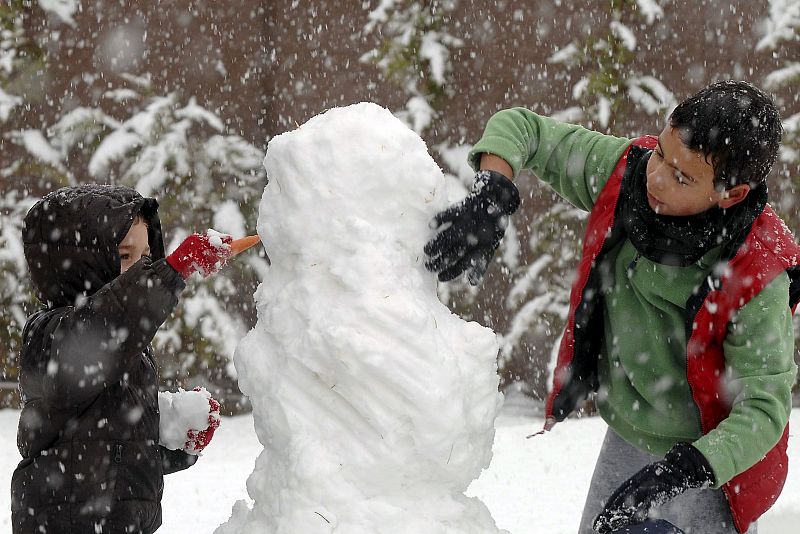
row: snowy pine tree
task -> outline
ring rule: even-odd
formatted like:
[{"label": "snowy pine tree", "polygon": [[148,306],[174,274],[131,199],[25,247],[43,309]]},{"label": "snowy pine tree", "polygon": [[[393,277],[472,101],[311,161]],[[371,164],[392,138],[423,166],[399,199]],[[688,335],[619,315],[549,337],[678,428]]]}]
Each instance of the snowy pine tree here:
[{"label": "snowy pine tree", "polygon": [[637,71],[633,62],[638,42],[634,29],[640,23],[651,27],[664,13],[657,0],[613,0],[607,7],[609,22],[607,31],[598,35],[591,34],[583,38],[573,40],[570,44],[554,53],[549,60],[553,64],[563,65],[569,70],[576,69],[583,70],[583,74],[572,89],[572,97],[577,103],[556,115],[571,122],[585,122],[589,129],[608,130],[617,115],[635,106],[651,115],[662,115],[676,105],[675,97],[659,79]]},{"label": "snowy pine tree", "polygon": [[365,33],[381,35],[382,40],[380,46],[362,55],[362,61],[374,62],[386,76],[396,81],[409,96],[404,110],[394,111],[396,115],[421,136],[436,117],[437,101],[448,92],[447,77],[452,68],[449,49],[463,45],[461,40],[447,32],[444,26],[446,18],[455,8],[458,0],[443,0],[427,2],[417,2],[406,0],[381,0],[377,6],[369,12]]},{"label": "snowy pine tree", "polygon": [[[797,55],[800,51],[797,47],[798,33],[800,26],[800,0],[769,0],[769,14],[764,22],[762,36],[757,45],[757,50],[773,54],[781,59],[783,66],[771,72],[765,77],[763,85],[765,89],[776,92],[789,90],[795,96],[800,85],[800,59]],[[795,193],[800,185],[800,174],[797,169],[800,164],[800,112],[791,114],[782,121],[784,129],[780,151],[780,162],[786,167],[785,174],[791,179],[778,181],[774,190],[781,194],[771,194],[771,202],[797,236],[797,229],[800,224],[800,216],[794,204]],[[794,406],[800,405],[800,384],[795,384]],[[798,337],[796,328],[796,342]]]},{"label": "snowy pine tree", "polygon": [[[22,218],[34,201],[13,177],[20,162],[15,162],[9,167],[0,167],[0,267],[0,308],[3,312],[0,316],[0,345],[4,348],[0,352],[0,407],[16,405],[17,358],[21,344],[21,335],[27,314],[37,302],[27,282],[21,238]],[[0,150],[6,150],[10,141],[4,133],[16,109],[23,104],[22,90],[31,72],[41,68],[44,64],[44,52],[25,31],[25,21],[31,1],[21,0],[10,0],[0,5]]]},{"label": "snowy pine tree", "polygon": [[[788,50],[790,44],[797,40],[797,31],[800,26],[800,0],[769,0],[769,15],[765,20],[763,37],[758,41],[757,50],[774,53],[783,52],[783,66],[767,75],[764,80],[764,87],[769,90],[776,91],[787,88],[796,89],[800,83],[800,61],[792,59],[791,54],[797,50]],[[783,120],[784,131],[783,142],[781,150],[781,160],[788,163],[800,163],[800,113],[796,113]]]},{"label": "snowy pine tree", "polygon": [[0,7],[0,123],[7,121],[14,107],[22,103],[22,98],[9,92],[10,79],[21,59],[18,55],[22,48],[20,44],[24,37],[24,31],[22,25],[22,18],[21,1]]},{"label": "snowy pine tree", "polygon": [[[114,183],[135,188],[144,196],[153,196],[159,199],[161,220],[166,231],[167,249],[172,251],[187,234],[212,228],[238,237],[254,231],[258,201],[265,182],[261,150],[239,136],[227,135],[221,119],[191,98],[186,101],[177,92],[162,96],[155,95],[148,76],[123,75],[127,85],[105,91],[96,107],[78,107],[66,113],[46,128],[11,131],[6,138],[24,149],[31,158],[53,175],[62,176],[54,182],[64,185],[79,183],[83,175],[98,183]],[[170,356],[161,360],[161,373],[168,385],[185,380],[216,390],[215,395],[225,397],[224,389],[235,390],[235,371],[231,362],[236,343],[246,332],[252,316],[248,293],[242,294],[241,287],[254,288],[258,277],[265,269],[265,260],[248,253],[217,276],[206,280],[193,280],[187,287],[173,316],[157,334],[154,343],[161,354]],[[13,212],[16,227],[24,211]],[[25,272],[24,265],[13,265],[17,272]],[[105,111],[112,108],[119,109],[119,113]]]},{"label": "snowy pine tree", "polygon": [[[545,186],[535,184],[531,195],[553,206],[545,212],[537,214],[527,233],[527,245],[533,253],[534,261],[520,266],[506,262],[510,284],[504,299],[504,308],[511,316],[508,326],[502,334],[499,365],[504,387],[523,379],[524,383],[516,384],[525,392],[541,391],[549,384],[567,314],[572,275],[578,256],[586,214],[561,200]],[[553,114],[553,118],[584,125],[588,128],[603,131],[612,131],[617,118],[635,110],[662,117],[676,104],[675,97],[657,78],[637,71],[634,60],[639,40],[633,28],[652,26],[664,13],[657,0],[613,0],[606,8],[609,22],[607,30],[576,39],[550,56],[549,62],[581,74],[571,93],[576,104]],[[506,236],[504,246],[524,246],[525,242],[508,243],[518,237],[513,233]],[[545,372],[542,365],[543,353],[547,353],[548,366]]]},{"label": "snowy pine tree", "polygon": [[[380,0],[375,8],[370,7],[364,33],[380,37],[379,45],[361,56],[361,61],[374,63],[386,77],[401,87],[407,99],[404,108],[392,112],[427,141],[433,156],[441,162],[451,183],[455,198],[463,197],[472,183],[473,174],[466,163],[466,155],[472,147],[455,140],[445,139],[435,143],[427,136],[429,128],[439,116],[438,108],[445,97],[454,91],[449,82],[455,66],[451,60],[452,50],[463,45],[463,41],[448,31],[448,26],[459,4],[457,0],[436,0],[428,2],[415,2],[407,0]],[[442,300],[462,309],[473,304],[478,291],[461,280],[457,280],[449,284],[440,285],[439,290]]]},{"label": "snowy pine tree", "polygon": [[3,311],[0,315],[0,340],[3,344],[6,357],[0,360],[0,407],[14,405],[13,399],[16,392],[15,382],[18,376],[17,362],[21,344],[21,333],[28,314],[36,300],[25,277],[27,269],[24,258],[22,240],[22,219],[34,201],[15,190],[4,191],[0,199],[0,307]]}]

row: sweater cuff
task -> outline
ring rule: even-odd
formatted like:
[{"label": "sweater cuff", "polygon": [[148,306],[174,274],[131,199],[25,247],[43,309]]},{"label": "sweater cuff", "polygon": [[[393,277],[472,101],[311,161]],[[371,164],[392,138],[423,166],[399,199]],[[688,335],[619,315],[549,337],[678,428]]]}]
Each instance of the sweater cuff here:
[{"label": "sweater cuff", "polygon": [[665,455],[665,461],[679,468],[686,476],[690,486],[694,488],[705,487],[713,487],[715,483],[716,479],[712,469],[704,455],[691,444],[684,442],[679,442]]},{"label": "sweater cuff", "polygon": [[704,436],[691,444],[697,451],[699,451],[706,460],[714,475],[714,483],[709,487],[713,489],[719,489],[736,475],[735,468],[730,461],[726,461],[723,455],[719,453],[715,454],[715,450],[709,438],[713,433]]},{"label": "sweater cuff", "polygon": [[473,147],[468,156],[468,162],[473,169],[479,171],[480,157],[482,153],[489,153],[498,156],[507,162],[513,169],[514,175],[507,178],[512,179],[518,175],[524,165],[528,152],[527,148],[512,141],[506,138],[495,136],[486,136],[479,140],[479,142]]}]

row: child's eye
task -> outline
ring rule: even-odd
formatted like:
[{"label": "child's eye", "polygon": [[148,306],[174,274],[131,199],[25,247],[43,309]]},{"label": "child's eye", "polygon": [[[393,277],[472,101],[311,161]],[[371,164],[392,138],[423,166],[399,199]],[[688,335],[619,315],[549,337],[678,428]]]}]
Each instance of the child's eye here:
[{"label": "child's eye", "polygon": [[121,260],[128,260],[130,257],[130,255],[126,253],[127,254],[121,254],[120,257]]},{"label": "child's eye", "polygon": [[688,181],[681,172],[677,171],[679,172],[675,172],[675,178],[677,182],[681,185],[688,185]]}]

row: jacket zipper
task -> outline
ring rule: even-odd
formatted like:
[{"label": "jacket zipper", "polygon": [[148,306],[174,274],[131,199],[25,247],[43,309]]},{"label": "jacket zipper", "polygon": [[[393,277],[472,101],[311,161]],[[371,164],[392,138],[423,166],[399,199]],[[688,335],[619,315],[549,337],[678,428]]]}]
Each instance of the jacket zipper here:
[{"label": "jacket zipper", "polygon": [[122,444],[118,444],[116,445],[115,446],[115,451],[114,462],[118,464],[121,463],[122,459],[123,446]]},{"label": "jacket zipper", "polygon": [[642,256],[641,252],[637,251],[635,256],[631,262],[627,265],[626,273],[629,279],[633,276],[634,272],[639,260]]}]

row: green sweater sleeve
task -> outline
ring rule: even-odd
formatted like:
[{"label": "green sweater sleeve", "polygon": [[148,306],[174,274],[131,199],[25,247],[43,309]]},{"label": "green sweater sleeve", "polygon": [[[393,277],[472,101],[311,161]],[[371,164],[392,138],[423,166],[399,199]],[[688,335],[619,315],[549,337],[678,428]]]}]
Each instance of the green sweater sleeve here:
[{"label": "green sweater sleeve", "polygon": [[758,462],[779,440],[788,422],[791,409],[791,389],[798,371],[793,359],[794,345],[791,311],[789,307],[789,278],[784,272],[769,284],[754,298],[743,307],[730,328],[724,344],[726,363],[726,387],[733,400],[733,407],[730,414],[718,427],[694,442],[694,446],[704,455],[713,469],[718,487]]},{"label": "green sweater sleeve", "polygon": [[564,123],[542,116],[523,108],[513,108],[500,111],[489,119],[482,137],[469,153],[469,164],[477,170],[481,153],[490,153],[502,158],[512,167],[515,176],[523,169],[530,170],[550,186],[562,197],[578,208],[589,212],[624,151],[630,144],[632,140],[601,134],[576,125]]}]

